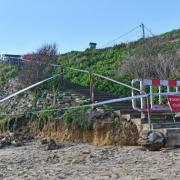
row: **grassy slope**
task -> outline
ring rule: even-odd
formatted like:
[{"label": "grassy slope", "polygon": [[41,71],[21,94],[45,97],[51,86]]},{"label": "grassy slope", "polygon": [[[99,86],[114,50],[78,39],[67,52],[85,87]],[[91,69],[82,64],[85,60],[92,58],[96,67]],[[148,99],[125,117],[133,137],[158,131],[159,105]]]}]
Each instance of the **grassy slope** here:
[{"label": "grassy slope", "polygon": [[[79,52],[75,51],[68,53],[60,55],[59,60],[58,58],[58,63],[64,65],[82,69],[91,70],[96,73],[102,74],[117,80],[130,84],[132,78],[136,78],[130,75],[122,76],[118,75],[118,70],[122,63],[124,59],[126,59],[130,54],[136,53],[136,49],[142,47],[145,42],[151,40],[157,40],[158,38],[159,44],[156,48],[155,53],[163,52],[165,51],[167,52],[172,49],[176,49],[180,48],[180,30],[173,30],[173,31],[148,39],[144,42],[141,39],[135,42],[127,44],[122,44],[107,48],[103,49],[98,49],[95,51],[88,50],[88,49],[83,52]],[[102,80],[96,79],[95,87],[102,90],[108,91],[114,94],[121,95],[127,95],[131,92],[126,88],[120,87],[111,83],[107,82],[106,80]],[[70,79],[74,82],[87,86],[89,85],[88,76],[85,74],[66,71],[65,76]]]}]

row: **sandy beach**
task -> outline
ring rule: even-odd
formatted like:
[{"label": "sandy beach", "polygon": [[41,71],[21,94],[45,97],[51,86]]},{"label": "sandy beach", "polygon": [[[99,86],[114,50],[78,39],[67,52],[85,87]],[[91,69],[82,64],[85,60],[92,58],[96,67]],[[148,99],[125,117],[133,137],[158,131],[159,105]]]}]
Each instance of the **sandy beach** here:
[{"label": "sandy beach", "polygon": [[42,145],[38,140],[21,147],[9,147],[4,149],[0,149],[0,179],[5,180],[39,180],[74,179],[81,180],[92,179],[120,179],[124,180],[155,179],[180,179],[180,149],[164,149],[161,151],[153,152],[142,150],[141,147],[136,146],[132,147],[111,147],[113,146],[99,147],[88,144],[63,144],[60,149],[49,151],[46,150],[46,145]]}]

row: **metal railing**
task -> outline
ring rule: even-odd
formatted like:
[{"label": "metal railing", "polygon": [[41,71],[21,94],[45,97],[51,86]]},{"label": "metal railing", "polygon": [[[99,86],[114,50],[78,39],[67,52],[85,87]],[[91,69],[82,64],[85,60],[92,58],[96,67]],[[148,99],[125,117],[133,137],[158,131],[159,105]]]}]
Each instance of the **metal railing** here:
[{"label": "metal railing", "polygon": [[[145,94],[145,93],[149,94],[150,107],[150,111],[153,112],[159,112],[163,111],[167,112],[171,111],[171,109],[169,105],[167,100],[164,100],[164,103],[163,101],[163,97],[165,97],[169,94],[176,94],[180,93],[179,89],[180,85],[180,81],[178,80],[167,80],[151,79],[153,80],[147,79],[134,79],[133,81],[132,79],[132,84],[133,88],[136,84],[140,89],[140,94]],[[136,100],[132,100],[132,106],[134,110],[142,111],[147,111],[147,107],[144,98],[141,98],[139,107],[137,104],[137,102]],[[135,92],[132,88],[132,96],[135,96]],[[153,92],[153,91],[155,87],[157,92]]]}]

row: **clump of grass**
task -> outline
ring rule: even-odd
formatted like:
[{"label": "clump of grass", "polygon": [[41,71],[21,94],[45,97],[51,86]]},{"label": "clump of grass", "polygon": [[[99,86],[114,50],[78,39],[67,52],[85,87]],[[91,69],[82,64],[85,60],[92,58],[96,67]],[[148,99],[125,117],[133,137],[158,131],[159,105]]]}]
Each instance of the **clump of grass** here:
[{"label": "clump of grass", "polygon": [[16,123],[17,117],[13,116],[7,116],[0,119],[0,131],[3,132],[8,131],[6,130],[14,131],[16,127]]},{"label": "clump of grass", "polygon": [[13,78],[18,74],[18,70],[16,66],[14,65],[1,62],[0,65],[0,85],[1,85],[7,81],[8,79]]},{"label": "clump of grass", "polygon": [[89,118],[88,113],[88,109],[86,108],[81,108],[77,109],[72,109],[66,110],[63,116],[64,122],[67,124],[72,124],[70,125],[75,126],[85,129],[89,129],[91,127],[92,123],[90,119]]}]

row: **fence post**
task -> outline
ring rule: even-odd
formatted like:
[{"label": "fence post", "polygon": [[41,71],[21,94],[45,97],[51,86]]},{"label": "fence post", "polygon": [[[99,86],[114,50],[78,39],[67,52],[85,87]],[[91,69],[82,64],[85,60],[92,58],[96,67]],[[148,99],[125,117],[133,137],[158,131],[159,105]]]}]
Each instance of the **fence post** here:
[{"label": "fence post", "polygon": [[90,85],[90,95],[91,103],[94,103],[94,78],[92,72],[89,73]]},{"label": "fence post", "polygon": [[63,90],[64,90],[64,68],[62,66],[61,68],[60,72],[61,70],[60,83],[60,89]]},{"label": "fence post", "polygon": [[151,107],[149,99],[151,98],[149,94],[147,97],[147,115],[149,127],[149,130],[152,130],[151,122],[150,111],[150,107]]},{"label": "fence post", "polygon": [[[145,109],[145,105],[144,98],[140,98],[141,104],[141,111],[142,109],[141,115],[141,119],[145,119],[146,118],[146,114],[142,111]],[[140,91],[141,95],[144,94],[144,86],[143,79],[141,79],[140,84]]]}]

